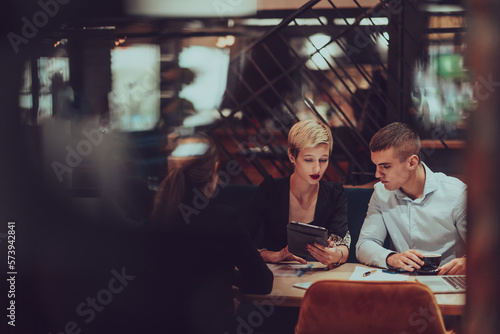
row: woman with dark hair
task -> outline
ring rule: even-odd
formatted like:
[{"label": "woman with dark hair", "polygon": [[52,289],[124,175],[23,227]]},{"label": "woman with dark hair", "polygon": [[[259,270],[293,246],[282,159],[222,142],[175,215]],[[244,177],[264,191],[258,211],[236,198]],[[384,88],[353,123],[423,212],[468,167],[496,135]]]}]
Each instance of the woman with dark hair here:
[{"label": "woman with dark hair", "polygon": [[237,286],[242,292],[267,294],[272,290],[273,276],[261,258],[244,226],[239,222],[237,213],[233,208],[211,202],[217,183],[218,154],[214,143],[206,136],[196,136],[188,144],[182,145],[187,148],[188,154],[182,154],[182,163],[175,165],[161,184],[156,196],[149,232],[146,241],[141,273],[142,277],[137,276],[138,283],[144,288],[144,302],[148,312],[141,312],[144,325],[151,330],[163,329],[170,333],[233,333],[235,328],[233,293],[232,286]]}]

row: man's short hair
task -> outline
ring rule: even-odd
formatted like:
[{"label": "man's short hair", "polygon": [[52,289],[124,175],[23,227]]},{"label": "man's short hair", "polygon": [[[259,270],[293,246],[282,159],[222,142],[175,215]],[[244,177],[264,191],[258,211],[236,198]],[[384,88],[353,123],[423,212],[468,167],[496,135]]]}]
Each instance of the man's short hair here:
[{"label": "man's short hair", "polygon": [[409,157],[413,155],[417,155],[420,163],[420,151],[421,145],[420,138],[416,131],[409,127],[406,123],[394,122],[380,129],[372,138],[369,145],[370,152],[377,152],[394,148],[398,157],[402,163],[404,161]]},{"label": "man's short hair", "polygon": [[291,155],[297,158],[299,151],[308,148],[313,148],[320,144],[327,144],[329,149],[329,154],[331,154],[333,146],[333,140],[331,130],[326,124],[314,119],[309,119],[307,120],[303,120],[295,124],[291,129],[288,136],[288,144]]}]

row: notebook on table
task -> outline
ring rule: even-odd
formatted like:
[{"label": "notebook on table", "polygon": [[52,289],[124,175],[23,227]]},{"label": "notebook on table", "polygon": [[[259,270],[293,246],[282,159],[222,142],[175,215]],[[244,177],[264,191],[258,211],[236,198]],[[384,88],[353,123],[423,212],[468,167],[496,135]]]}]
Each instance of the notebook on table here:
[{"label": "notebook on table", "polygon": [[441,276],[418,276],[416,280],[426,285],[435,293],[458,293],[465,292],[466,288],[466,275],[443,275]]}]

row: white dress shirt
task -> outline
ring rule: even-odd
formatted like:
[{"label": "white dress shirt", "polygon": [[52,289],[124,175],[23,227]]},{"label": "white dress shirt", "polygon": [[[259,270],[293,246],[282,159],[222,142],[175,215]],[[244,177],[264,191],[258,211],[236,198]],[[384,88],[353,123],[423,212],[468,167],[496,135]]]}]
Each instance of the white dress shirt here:
[{"label": "white dress shirt", "polygon": [[[370,265],[387,268],[386,257],[395,251],[400,253],[412,248],[423,252],[443,255],[441,265],[465,254],[466,228],[466,185],[456,178],[447,176],[442,173],[434,173],[424,164],[426,175],[423,196],[412,201],[402,190],[388,191],[380,181],[374,186],[374,190],[356,247],[357,257],[360,262]],[[388,233],[390,237],[394,250],[385,249],[382,245]]]}]

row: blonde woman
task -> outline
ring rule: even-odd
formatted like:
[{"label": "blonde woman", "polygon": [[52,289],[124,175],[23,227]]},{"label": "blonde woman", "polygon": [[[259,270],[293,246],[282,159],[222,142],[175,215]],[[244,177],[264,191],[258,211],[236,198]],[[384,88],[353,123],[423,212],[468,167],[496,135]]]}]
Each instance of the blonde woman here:
[{"label": "blonde woman", "polygon": [[[347,205],[343,187],[340,183],[325,182],[321,180],[327,168],[333,145],[331,130],[328,126],[316,120],[306,120],[296,123],[291,129],[288,136],[288,156],[294,168],[293,174],[287,177],[274,179],[270,176],[266,177],[258,189],[253,199],[245,219],[251,233],[255,239],[261,226],[263,231],[262,242],[258,245],[261,256],[266,262],[275,263],[286,260],[298,261],[305,264],[307,260],[315,260],[327,265],[338,265],[346,261],[349,253],[350,241],[346,216],[347,212]],[[287,225],[292,221],[311,224],[327,228],[329,232],[329,243],[327,247],[315,243],[307,247],[310,256],[305,259],[294,255],[288,251],[287,238]]]}]

